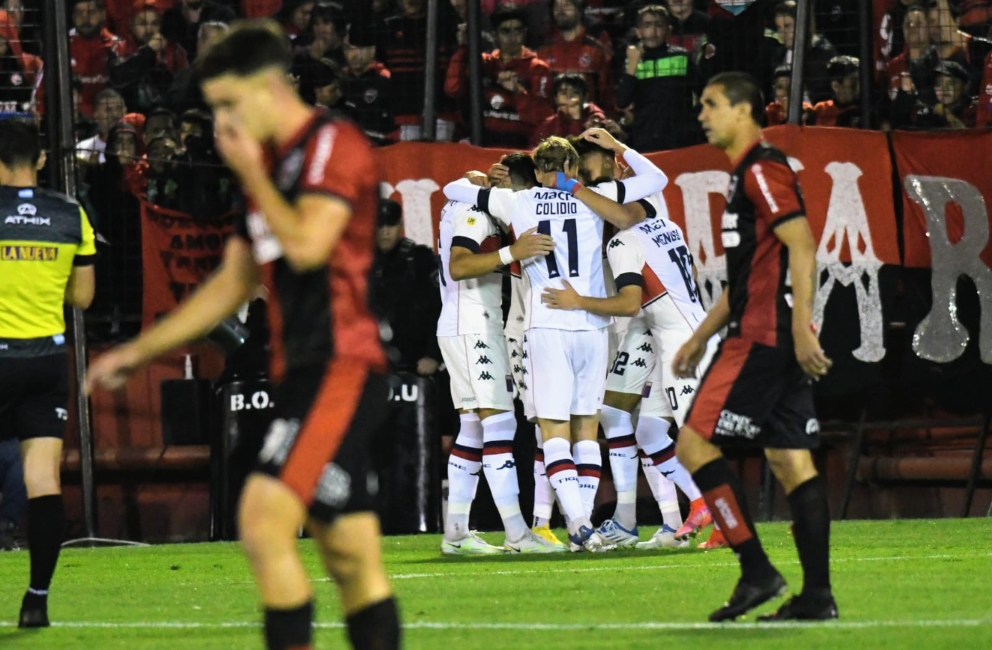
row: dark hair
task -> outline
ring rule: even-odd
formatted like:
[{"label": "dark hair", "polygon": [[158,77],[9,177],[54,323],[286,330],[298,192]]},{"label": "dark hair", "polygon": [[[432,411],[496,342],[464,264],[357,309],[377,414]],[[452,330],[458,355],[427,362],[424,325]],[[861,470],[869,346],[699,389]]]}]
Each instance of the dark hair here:
[{"label": "dark hair", "polygon": [[194,108],[189,109],[182,113],[180,120],[180,124],[188,123],[198,125],[208,132],[212,129],[213,123],[211,114],[203,109]]},{"label": "dark hair", "polygon": [[760,125],[764,117],[764,102],[761,90],[753,77],[747,73],[733,71],[720,73],[711,77],[706,86],[721,86],[724,94],[732,107],[744,102],[750,104],[752,117],[756,123]]},{"label": "dark hair", "polygon": [[773,73],[773,81],[783,77],[791,78],[792,72],[792,66],[788,64],[784,64],[776,67]]},{"label": "dark hair", "polygon": [[773,10],[773,17],[782,16],[787,16],[795,19],[797,15],[797,3],[793,0],[786,0],[776,5]]},{"label": "dark hair", "polygon": [[[109,98],[115,98],[120,99],[123,104],[124,100],[123,95],[113,88],[104,88],[95,95],[93,105],[94,107]],[[82,84],[80,81],[80,91],[82,91]]]},{"label": "dark hair", "polygon": [[247,77],[273,67],[287,74],[293,61],[288,39],[279,24],[270,19],[237,21],[230,30],[205,52],[198,56],[194,65],[202,83],[224,75],[233,75],[239,77]]},{"label": "dark hair", "polygon": [[512,183],[516,185],[526,185],[535,186],[539,184],[536,175],[536,167],[533,159],[529,154],[521,152],[514,152],[503,157],[499,163],[507,167]]},{"label": "dark hair", "polygon": [[574,72],[567,72],[556,75],[553,81],[552,95],[558,94],[562,86],[570,86],[579,91],[582,96],[587,98],[589,93],[588,83],[582,74]]},{"label": "dark hair", "polygon": [[858,58],[845,55],[837,56],[830,59],[827,66],[827,73],[830,81],[842,81],[849,76],[859,71],[860,63]]},{"label": "dark hair", "polygon": [[584,139],[579,136],[574,136],[567,138],[581,158],[587,155],[595,154],[602,155],[611,159],[615,159],[615,153],[611,150],[604,147],[592,141]]},{"label": "dark hair", "polygon": [[38,125],[31,119],[13,118],[0,119],[0,163],[10,169],[20,168],[28,166],[35,167],[41,155],[40,136]]},{"label": "dark hair", "polygon": [[578,155],[574,147],[567,139],[557,136],[549,136],[540,142],[532,154],[536,168],[543,172],[553,172],[564,171],[570,165],[578,164],[579,160]]},{"label": "dark hair", "polygon": [[643,7],[638,10],[635,26],[640,24],[644,16],[648,14],[652,14],[664,21],[666,25],[670,27],[672,23],[670,12],[666,6],[659,4],[654,4]]},{"label": "dark hair", "polygon": [[73,11],[77,5],[91,2],[95,4],[98,11],[105,11],[105,4],[104,0],[77,0],[71,4]]},{"label": "dark hair", "polygon": [[326,2],[322,2],[315,5],[310,15],[309,29],[311,33],[316,21],[319,20],[324,23],[329,23],[333,25],[338,35],[343,37],[347,26],[347,19],[342,7],[336,3]]},{"label": "dark hair", "polygon": [[526,15],[522,10],[511,4],[499,6],[491,15],[489,20],[493,30],[497,30],[505,22],[512,20],[520,21],[526,28],[527,24]]}]

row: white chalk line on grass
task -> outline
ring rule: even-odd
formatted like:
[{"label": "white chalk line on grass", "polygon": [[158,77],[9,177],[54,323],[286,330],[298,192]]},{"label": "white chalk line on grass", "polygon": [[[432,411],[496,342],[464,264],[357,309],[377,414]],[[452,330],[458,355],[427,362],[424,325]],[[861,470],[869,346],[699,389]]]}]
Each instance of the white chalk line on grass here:
[{"label": "white chalk line on grass", "polygon": [[[516,631],[609,631],[664,630],[674,631],[725,630],[733,633],[754,630],[795,629],[853,630],[883,628],[931,628],[992,626],[992,619],[935,619],[931,620],[882,620],[811,622],[795,621],[768,623],[647,622],[611,623],[443,622],[416,621],[404,623],[403,630],[493,630]],[[227,629],[257,629],[262,626],[257,622],[180,622],[176,621],[116,622],[67,621],[51,623],[54,628],[83,629],[160,629],[196,630]],[[322,629],[342,629],[344,624],[336,622],[316,622],[315,627]],[[13,627],[15,623],[8,621],[0,621],[0,628]]]}]

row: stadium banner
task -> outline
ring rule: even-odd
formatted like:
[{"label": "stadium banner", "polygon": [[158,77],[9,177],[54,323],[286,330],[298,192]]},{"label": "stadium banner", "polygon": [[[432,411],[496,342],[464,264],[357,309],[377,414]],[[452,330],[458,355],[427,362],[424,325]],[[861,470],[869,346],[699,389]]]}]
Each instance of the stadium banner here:
[{"label": "stadium banner", "polygon": [[142,254],[143,258],[143,291],[142,324],[145,328],[161,315],[173,309],[220,265],[225,239],[234,231],[234,216],[230,215],[208,220],[194,219],[188,214],[159,207],[143,200],[141,205]]},{"label": "stadium banner", "polygon": [[992,133],[968,132],[921,133],[897,132],[891,134],[903,211],[904,265],[903,276],[906,298],[907,343],[914,353],[906,356],[909,362],[903,369],[904,377],[938,383],[949,395],[975,399],[992,378],[992,243],[989,208],[992,203]]},{"label": "stadium banner", "polygon": [[[885,135],[851,130],[784,126],[766,130],[765,136],[789,156],[791,165],[797,172],[806,200],[810,225],[819,242],[817,257],[821,271],[816,297],[815,318],[821,329],[824,347],[835,362],[834,370],[820,389],[828,392],[834,384],[848,391],[873,382],[885,352],[883,334],[900,262],[892,190],[892,168]],[[722,152],[708,145],[648,155],[668,175],[669,183],[664,192],[671,219],[683,228],[697,267],[704,303],[708,306],[719,297],[726,275],[719,229],[732,164]],[[377,153],[387,184],[385,192],[403,204],[406,235],[420,243],[435,246],[437,219],[444,201],[442,187],[472,169],[486,171],[504,152],[457,144],[400,143]]]}]

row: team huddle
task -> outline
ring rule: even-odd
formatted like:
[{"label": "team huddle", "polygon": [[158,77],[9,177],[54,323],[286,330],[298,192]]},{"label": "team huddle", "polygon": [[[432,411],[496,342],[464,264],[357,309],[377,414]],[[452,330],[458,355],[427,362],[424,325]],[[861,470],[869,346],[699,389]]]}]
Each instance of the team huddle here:
[{"label": "team huddle", "polygon": [[[601,129],[589,129],[576,139],[547,138],[530,154],[508,154],[487,173],[472,172],[446,186],[439,241],[443,306],[437,333],[462,423],[448,462],[449,498],[441,550],[446,554],[544,553],[685,547],[688,536],[713,522],[715,530],[703,547],[731,546],[741,565],[741,577],[727,602],[708,617],[715,622],[733,620],[786,591],[786,582],[765,553],[744,498],[741,483],[722,454],[722,446],[760,447],[787,495],[803,574],[803,590],[761,621],[837,619],[829,572],[829,516],[825,484],[810,455],[820,442],[811,383],[827,373],[832,363],[820,347],[812,317],[817,253],[798,180],[785,155],[761,139],[762,97],[754,80],[738,72],[714,76],[702,93],[699,120],[710,144],[722,149],[733,163],[720,230],[728,273],[728,285],[707,311],[702,306],[692,257],[682,231],[670,220],[662,192],[668,180],[662,171]],[[528,421],[536,423],[535,500],[533,526],[522,519],[512,445],[516,430],[512,399],[521,398]],[[469,513],[481,472],[486,477],[507,532],[503,547],[489,545],[469,529]],[[613,516],[594,528],[591,517],[602,468],[598,432],[602,424],[618,501]],[[661,510],[664,525],[649,540],[640,540],[636,520],[637,472],[640,464]],[[513,281],[507,323],[503,328],[499,271],[508,266]],[[556,501],[567,523],[567,546],[547,527]],[[688,520],[681,521],[676,486],[691,502]],[[500,248],[500,233],[512,235],[514,244]],[[618,231],[604,239],[607,227]]]}]

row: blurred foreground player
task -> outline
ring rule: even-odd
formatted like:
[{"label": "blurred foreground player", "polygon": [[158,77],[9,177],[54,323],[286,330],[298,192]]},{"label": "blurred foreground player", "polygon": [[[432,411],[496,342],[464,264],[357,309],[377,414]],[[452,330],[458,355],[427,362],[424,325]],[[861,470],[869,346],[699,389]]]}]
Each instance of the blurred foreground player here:
[{"label": "blurred foreground player", "polygon": [[358,128],[302,103],[287,78],[291,59],[285,36],[272,20],[240,23],[196,61],[206,100],[214,110],[218,151],[238,177],[247,199],[248,213],[226,245],[221,268],[176,310],[134,341],[104,355],[91,366],[88,387],[120,388],[129,373],[158,355],[205,335],[224,317],[234,313],[263,283],[269,292],[272,339],[271,375],[276,385],[277,416],[267,435],[258,467],[245,484],[239,515],[242,544],[256,578],[265,610],[265,638],[270,649],[303,649],[312,647],[313,592],[297,550],[297,533],[305,524],[320,550],[325,567],[338,586],[351,644],[357,648],[399,648],[400,639],[398,612],[381,560],[379,523],[370,506],[374,481],[367,449],[382,420],[388,389],[378,324],[367,308],[367,278],[372,261],[378,199],[378,179],[369,144]]},{"label": "blurred foreground player", "polygon": [[758,538],[738,480],[719,449],[724,446],[760,446],[788,496],[804,582],[802,592],[763,620],[830,619],[838,617],[829,579],[829,515],[825,482],[817,473],[809,450],[819,445],[819,426],[814,409],[811,382],[825,375],[832,364],[820,347],[811,323],[816,274],[815,241],[808,225],[798,181],[784,154],[761,139],[762,96],[754,79],[744,73],[723,73],[713,77],[704,90],[699,119],[710,143],[726,152],[734,166],[722,221],[722,241],[726,251],[729,285],[722,295],[671,362],[676,376],[692,377],[705,354],[708,340],[726,325],[729,333],[703,377],[677,444],[678,459],[690,470],[722,532],[739,559],[743,573],[728,602],[709,616],[711,621],[731,620],[785,592],[786,582],[770,562]]}]

